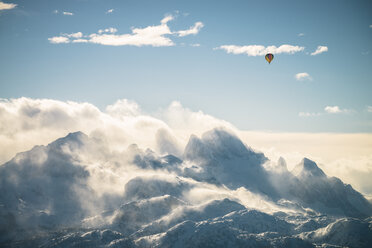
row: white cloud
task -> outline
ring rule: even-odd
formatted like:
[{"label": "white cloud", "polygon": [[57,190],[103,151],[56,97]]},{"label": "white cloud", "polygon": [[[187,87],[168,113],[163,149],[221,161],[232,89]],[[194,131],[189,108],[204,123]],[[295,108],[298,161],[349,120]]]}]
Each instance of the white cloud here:
[{"label": "white cloud", "polygon": [[18,152],[29,150],[35,145],[47,144],[52,141],[65,135],[70,132],[81,131],[94,137],[99,137],[109,141],[111,150],[122,150],[134,143],[143,148],[150,148],[158,152],[162,143],[155,135],[158,131],[165,132],[178,144],[185,145],[191,134],[200,135],[204,132],[216,127],[226,127],[232,130],[237,130],[229,123],[206,114],[201,111],[193,111],[184,107],[178,102],[173,102],[169,107],[151,115],[143,112],[137,103],[125,99],[119,100],[113,104],[106,107],[105,111],[101,111],[90,103],[66,102],[48,99],[17,98],[8,100],[0,99],[0,136],[1,143],[0,156],[0,164],[10,159]]},{"label": "white cloud", "polygon": [[65,34],[63,35],[70,38],[76,38],[77,39],[83,37],[83,34],[80,32],[75,32],[77,33]]},{"label": "white cloud", "polygon": [[50,43],[56,44],[65,43],[69,43],[70,41],[68,37],[61,36],[58,36],[49,38],[47,39],[51,42]]},{"label": "white cloud", "polygon": [[202,46],[198,43],[194,43],[196,44],[191,44],[192,47],[198,47]]},{"label": "white cloud", "polygon": [[0,11],[3,10],[9,10],[14,8],[18,5],[17,4],[9,3],[5,3],[0,1]]},{"label": "white cloud", "polygon": [[175,46],[174,42],[169,38],[164,35],[172,34],[169,28],[166,24],[162,24],[157,26],[149,26],[145,28],[141,29],[142,28],[136,28],[132,29],[132,34],[124,34],[120,35],[112,34],[93,34],[89,35],[89,42],[103,45],[120,46],[126,45],[139,46],[152,46],[156,47],[165,46]]},{"label": "white cloud", "polygon": [[316,50],[316,52],[315,50],[312,54],[311,52],[311,55],[316,55],[320,54],[324,52],[327,52],[328,51],[328,47],[326,46],[318,46]]},{"label": "white cloud", "polygon": [[64,10],[63,15],[67,15],[71,16],[75,14],[71,12],[67,12],[65,11]]},{"label": "white cloud", "polygon": [[372,24],[368,26],[370,27],[368,28],[372,28]]},{"label": "white cloud", "polygon": [[54,14],[58,14],[60,12],[58,10],[54,10],[53,12]]},{"label": "white cloud", "polygon": [[327,106],[324,108],[325,112],[332,114],[335,114],[347,112],[347,110],[343,109],[343,110],[338,107],[340,106]]},{"label": "white cloud", "polygon": [[89,41],[85,39],[76,39],[71,41],[73,42],[71,43],[86,43]]},{"label": "white cloud", "polygon": [[115,9],[111,9],[107,10],[106,14],[112,13],[114,10]]},{"label": "white cloud", "polygon": [[[371,183],[365,175],[372,176],[372,158],[370,154],[370,148],[372,144],[371,134],[297,133],[278,133],[250,131],[241,131],[237,129],[230,123],[199,111],[193,111],[184,107],[178,102],[171,103],[169,107],[152,114],[145,114],[137,103],[124,99],[120,100],[109,106],[103,111],[89,103],[41,99],[19,98],[18,99],[0,100],[0,148],[0,165],[13,157],[16,153],[31,149],[35,145],[45,145],[71,132],[82,131],[92,137],[97,137],[106,142],[104,146],[113,151],[123,151],[129,145],[135,143],[143,149],[150,148],[156,151],[166,148],[159,140],[159,133],[171,137],[167,140],[178,144],[181,149],[186,145],[191,134],[200,135],[206,131],[216,127],[226,127],[238,135],[245,143],[262,152],[275,162],[280,156],[285,157],[289,170],[304,157],[313,158],[331,176],[337,175],[346,182],[356,183],[359,189],[372,191]],[[305,113],[304,117],[314,115]],[[166,153],[167,149],[160,151]]]},{"label": "white cloud", "polygon": [[368,112],[372,113],[372,106],[367,106],[367,112]]},{"label": "white cloud", "polygon": [[324,108],[324,112],[316,112],[318,113],[312,112],[299,112],[298,116],[301,117],[311,117],[320,116],[326,114],[332,114],[351,113],[355,111],[348,109],[342,109],[338,106],[327,106]]},{"label": "white cloud", "polygon": [[303,33],[299,33],[298,35],[299,37],[304,36],[306,35]]},{"label": "white cloud", "polygon": [[161,24],[166,24],[170,21],[174,20],[174,16],[170,15],[165,16],[161,21]]},{"label": "white cloud", "polygon": [[315,113],[305,112],[301,112],[297,115],[299,115],[299,117],[312,117],[321,115],[321,113]]},{"label": "white cloud", "polygon": [[297,52],[300,52],[304,50],[304,47],[298,46],[294,46],[286,44],[285,44],[278,47],[274,46],[268,46],[266,47],[262,45],[251,45],[245,46],[227,45],[223,45],[214,49],[220,49],[224,50],[228,53],[237,54],[245,54],[249,56],[263,56],[268,53],[279,54],[284,53],[293,54]]},{"label": "white cloud", "polygon": [[167,15],[160,21],[160,25],[153,26],[149,26],[144,28],[132,28],[132,34],[117,34],[117,29],[112,27],[105,29],[101,29],[96,33],[84,35],[80,32],[69,34],[63,34],[60,36],[49,38],[49,42],[57,44],[58,43],[67,43],[70,41],[73,43],[92,43],[104,45],[115,46],[122,46],[126,45],[142,47],[140,46],[151,46],[155,47],[168,46],[173,46],[176,44],[167,36],[177,34],[181,36],[179,32],[183,34],[182,36],[190,34],[197,34],[201,27],[200,24],[196,23],[195,26],[188,30],[172,32],[167,24],[167,23],[175,18],[171,15]]},{"label": "white cloud", "polygon": [[193,34],[194,35],[198,34],[202,27],[204,27],[204,24],[201,22],[197,22],[193,25],[195,26],[190,27],[188,30],[184,30],[178,31],[179,36],[181,37]]},{"label": "white cloud", "polygon": [[100,34],[105,33],[116,33],[117,31],[117,29],[115,28],[109,27],[111,28],[102,29],[98,30],[99,35]]},{"label": "white cloud", "polygon": [[312,79],[308,73],[304,72],[300,73],[297,73],[295,76],[296,80],[300,81],[307,80],[312,80]]}]

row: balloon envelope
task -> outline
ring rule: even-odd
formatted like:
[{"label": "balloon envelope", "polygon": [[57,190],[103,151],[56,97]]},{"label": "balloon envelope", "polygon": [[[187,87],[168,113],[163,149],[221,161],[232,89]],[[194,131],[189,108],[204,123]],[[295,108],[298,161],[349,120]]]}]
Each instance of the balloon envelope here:
[{"label": "balloon envelope", "polygon": [[274,55],[270,53],[269,53],[265,55],[265,58],[269,64],[270,64],[274,57]]}]

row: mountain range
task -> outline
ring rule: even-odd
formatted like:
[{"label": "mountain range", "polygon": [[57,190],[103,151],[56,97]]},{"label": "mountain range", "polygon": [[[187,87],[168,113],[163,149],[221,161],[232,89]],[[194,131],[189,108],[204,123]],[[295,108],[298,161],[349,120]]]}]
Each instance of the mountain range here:
[{"label": "mountain range", "polygon": [[111,151],[102,139],[92,138],[81,132],[71,133],[45,146],[36,146],[28,151],[17,154],[13,159],[0,166],[0,246],[11,247],[372,247],[372,205],[350,185],[344,183],[339,179],[325,174],[314,161],[304,157],[290,172],[283,157],[276,162],[270,161],[264,154],[249,147],[230,131],[216,128],[199,137],[192,135],[182,154],[159,154],[149,149],[141,148],[134,144],[122,151]]}]

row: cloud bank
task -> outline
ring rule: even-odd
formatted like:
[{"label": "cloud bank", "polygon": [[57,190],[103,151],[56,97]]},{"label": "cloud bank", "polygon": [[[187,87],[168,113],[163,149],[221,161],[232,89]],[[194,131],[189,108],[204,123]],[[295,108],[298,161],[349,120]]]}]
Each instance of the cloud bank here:
[{"label": "cloud bank", "polygon": [[202,22],[196,22],[194,26],[187,30],[175,31],[171,31],[167,23],[175,19],[173,15],[167,15],[160,21],[160,25],[150,26],[143,28],[133,28],[131,34],[117,34],[118,30],[114,28],[100,29],[97,33],[93,33],[88,35],[83,35],[81,31],[77,33],[82,34],[78,37],[73,36],[73,34],[63,34],[49,38],[48,39],[52,44],[69,43],[91,43],[110,46],[139,46],[137,47],[146,46],[161,47],[174,46],[175,44],[173,40],[168,36],[174,35],[178,35],[180,38],[191,34],[196,35],[201,29],[204,26]]},{"label": "cloud bank", "polygon": [[[184,148],[192,134],[198,135],[217,127],[224,127],[238,135],[246,144],[264,152],[266,156],[275,160],[281,155],[289,160],[289,168],[303,157],[309,157],[321,162],[333,173],[337,169],[330,166],[336,164],[342,164],[344,169],[336,175],[348,182],[355,182],[359,189],[372,193],[372,185],[364,176],[368,175],[372,176],[372,159],[368,151],[372,147],[370,135],[366,134],[351,134],[342,140],[331,134],[310,134],[313,139],[309,139],[309,135],[300,133],[288,135],[277,133],[248,132],[239,130],[230,123],[199,111],[193,111],[185,107],[179,102],[172,102],[167,108],[159,110],[153,113],[147,113],[135,102],[125,99],[118,100],[113,104],[108,106],[102,111],[92,104],[83,102],[61,101],[46,99],[17,98],[19,99],[1,99],[0,104],[0,138],[1,142],[0,157],[1,164],[12,158],[16,153],[29,150],[36,145],[45,145],[72,132],[81,131],[91,136],[106,141],[108,150],[121,151],[134,143],[143,149],[150,148],[160,154],[165,154],[169,153],[178,155]],[[336,112],[342,111],[342,109],[329,106],[328,110]],[[299,116],[308,117],[319,114],[304,113]],[[319,146],[320,141],[326,144],[328,148]],[[326,140],[334,143],[325,143]],[[359,172],[366,170],[365,174]],[[280,142],[276,138],[280,136]]]}]

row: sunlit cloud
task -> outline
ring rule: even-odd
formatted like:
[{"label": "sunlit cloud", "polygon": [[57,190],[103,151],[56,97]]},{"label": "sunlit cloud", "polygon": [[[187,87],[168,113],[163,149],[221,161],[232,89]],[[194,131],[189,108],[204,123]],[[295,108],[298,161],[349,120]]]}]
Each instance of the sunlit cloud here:
[{"label": "sunlit cloud", "polygon": [[224,50],[228,53],[237,54],[245,54],[249,56],[263,56],[268,53],[279,54],[284,53],[288,54],[292,54],[303,51],[305,48],[300,46],[296,46],[285,44],[278,47],[274,46],[268,46],[266,47],[262,45],[250,45],[246,46],[228,45],[223,45],[219,47],[215,48],[216,49],[220,49]]},{"label": "sunlit cloud", "polygon": [[8,10],[13,9],[17,7],[17,4],[11,3],[5,3],[1,1],[0,2],[0,11],[3,10]]},{"label": "sunlit cloud", "polygon": [[328,51],[328,47],[326,46],[318,46],[316,50],[312,53],[310,54],[314,56],[315,55],[317,55]]},{"label": "sunlit cloud", "polygon": [[64,11],[63,13],[62,11],[63,15],[73,16],[75,14],[71,12]]},{"label": "sunlit cloud", "polygon": [[296,80],[301,81],[307,80],[311,81],[312,79],[308,73],[304,72],[300,73],[297,73],[295,76]]},{"label": "sunlit cloud", "polygon": [[343,113],[347,113],[351,111],[347,109],[340,109],[340,107],[338,106],[326,106],[324,109],[326,113],[335,114]]},{"label": "sunlit cloud", "polygon": [[[180,102],[174,101],[166,108],[147,115],[137,103],[126,99],[121,99],[108,106],[102,111],[92,104],[84,102],[61,101],[46,99],[19,98],[7,100],[3,98],[0,102],[0,123],[2,146],[0,153],[0,164],[5,162],[12,158],[16,153],[31,149],[34,145],[45,145],[72,132],[81,131],[94,138],[105,140],[107,149],[114,151],[121,151],[134,143],[145,149],[149,148],[162,154],[169,152],[173,154],[183,150],[192,134],[200,136],[205,132],[217,127],[223,127],[234,132],[245,141],[247,145],[264,152],[267,156],[275,158],[282,156],[289,160],[288,167],[293,167],[303,157],[311,157],[329,165],[345,159],[356,158],[368,155],[368,145],[371,140],[368,135],[360,134],[349,134],[346,138],[342,135],[327,134],[281,133],[248,132],[239,130],[230,123],[200,111],[194,111],[183,106]],[[321,113],[301,112],[299,116],[305,118],[317,117],[321,115],[341,113],[345,111],[337,106],[327,106],[325,111]],[[351,140],[350,144],[346,142],[334,151],[315,146],[320,139],[335,144],[343,140]],[[346,172],[356,169],[351,168],[353,163],[348,163],[344,170],[336,175],[355,183],[362,174],[355,172],[351,179]],[[372,169],[363,167],[372,164],[370,158],[360,160],[358,171],[368,171],[371,175]],[[369,183],[365,180],[359,183],[360,187],[372,189]],[[287,145],[284,151],[283,141]],[[333,171],[331,167],[327,167],[329,171]],[[278,142],[282,146],[277,146]]]},{"label": "sunlit cloud", "polygon": [[[118,30],[115,28],[100,29],[97,33],[93,33],[88,35],[83,35],[79,37],[76,37],[71,34],[64,34],[50,38],[49,39],[50,42],[55,44],[62,43],[92,43],[111,46],[124,46],[126,45],[139,47],[144,46],[163,47],[176,45],[170,37],[171,35],[184,36],[192,34],[197,34],[202,26],[203,26],[201,22],[197,22],[194,26],[187,30],[177,31],[172,32],[168,26],[168,22],[174,20],[174,16],[170,15],[167,15],[160,21],[160,25],[150,26],[143,28],[132,28],[132,34],[117,34]],[[79,32],[77,33],[81,34],[83,33]]]},{"label": "sunlit cloud", "polygon": [[69,43],[70,41],[68,37],[61,36],[57,36],[57,37],[48,38],[48,41],[49,39],[50,43],[57,44],[65,43]]},{"label": "sunlit cloud", "polygon": [[178,35],[181,37],[193,34],[194,35],[198,34],[202,27],[203,29],[204,25],[202,22],[197,22],[194,24],[195,25],[189,28],[190,29],[178,31]]},{"label": "sunlit cloud", "polygon": [[110,9],[106,11],[106,14],[109,14],[113,12],[114,10],[115,9]]}]

